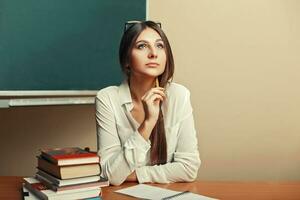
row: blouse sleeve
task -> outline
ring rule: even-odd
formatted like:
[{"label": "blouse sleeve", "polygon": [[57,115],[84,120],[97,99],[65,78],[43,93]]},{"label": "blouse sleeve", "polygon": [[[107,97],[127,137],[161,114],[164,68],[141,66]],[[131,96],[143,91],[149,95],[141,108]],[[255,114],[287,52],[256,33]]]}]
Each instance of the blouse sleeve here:
[{"label": "blouse sleeve", "polygon": [[182,113],[182,118],[179,122],[179,131],[178,135],[177,144],[174,154],[174,158],[172,162],[163,165],[147,166],[140,167],[136,169],[136,172],[139,183],[150,182],[162,183],[179,182],[190,182],[195,180],[201,163],[198,149],[196,131],[194,125],[194,121],[190,99],[190,94],[188,90],[186,90],[186,95]]},{"label": "blouse sleeve", "polygon": [[150,148],[150,141],[146,141],[137,131],[132,133],[123,145],[121,144],[116,127],[115,114],[112,107],[109,96],[104,92],[100,91],[97,95],[96,100],[96,118],[97,132],[98,154],[101,157],[100,162],[102,169],[102,176],[107,177],[112,185],[119,185],[124,182],[129,175],[139,166],[141,166],[140,162],[144,162],[146,155]]}]

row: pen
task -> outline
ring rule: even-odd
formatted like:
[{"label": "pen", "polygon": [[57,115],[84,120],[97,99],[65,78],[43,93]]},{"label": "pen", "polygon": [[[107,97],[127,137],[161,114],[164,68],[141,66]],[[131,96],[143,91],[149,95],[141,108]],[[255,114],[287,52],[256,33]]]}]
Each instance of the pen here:
[{"label": "pen", "polygon": [[178,196],[188,193],[190,192],[188,191],[184,191],[179,193],[178,193],[174,195],[163,198],[162,200],[170,200],[177,197]]},{"label": "pen", "polygon": [[159,87],[159,82],[157,77],[156,80],[156,87]]}]

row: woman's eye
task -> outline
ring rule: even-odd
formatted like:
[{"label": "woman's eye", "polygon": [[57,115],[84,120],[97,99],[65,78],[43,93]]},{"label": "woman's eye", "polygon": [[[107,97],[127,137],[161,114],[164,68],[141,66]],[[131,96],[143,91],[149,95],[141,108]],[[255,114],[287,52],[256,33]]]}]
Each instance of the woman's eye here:
[{"label": "woman's eye", "polygon": [[138,44],[137,47],[139,49],[143,49],[147,47],[147,45],[145,44]]},{"label": "woman's eye", "polygon": [[165,48],[164,47],[164,45],[160,43],[156,45],[158,46],[157,47],[161,49]]}]

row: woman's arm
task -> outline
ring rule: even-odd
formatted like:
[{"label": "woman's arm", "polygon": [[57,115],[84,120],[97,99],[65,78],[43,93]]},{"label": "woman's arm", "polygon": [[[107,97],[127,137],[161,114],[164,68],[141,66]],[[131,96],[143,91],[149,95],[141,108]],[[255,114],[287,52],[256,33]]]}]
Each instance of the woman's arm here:
[{"label": "woman's arm", "polygon": [[149,182],[165,183],[174,182],[180,182],[185,181],[189,182],[196,179],[198,170],[200,165],[200,161],[198,149],[196,132],[195,130],[191,104],[188,90],[187,89],[185,104],[181,104],[184,108],[182,113],[176,113],[182,116],[182,121],[179,122],[179,128],[178,132],[177,145],[174,154],[173,162],[162,165],[148,166],[144,166],[136,169],[137,178],[140,183]]},{"label": "woman's arm", "polygon": [[119,113],[114,113],[110,97],[105,91],[100,91],[96,98],[96,111],[97,131],[98,153],[100,155],[101,161],[100,161],[102,168],[102,175],[106,176],[109,180],[112,185],[119,185],[124,182],[131,173],[139,166],[141,162],[145,160],[146,154],[150,148],[150,143],[145,140],[137,131],[132,133],[122,146],[121,142],[119,138],[114,115]]}]

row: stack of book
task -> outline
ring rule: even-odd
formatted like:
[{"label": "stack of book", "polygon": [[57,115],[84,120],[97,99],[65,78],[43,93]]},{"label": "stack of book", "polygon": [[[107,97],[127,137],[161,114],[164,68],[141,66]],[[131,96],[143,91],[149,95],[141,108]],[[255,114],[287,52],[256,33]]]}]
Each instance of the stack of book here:
[{"label": "stack of book", "polygon": [[45,149],[41,150],[41,154],[37,157],[38,161],[38,170],[35,177],[24,178],[24,191],[32,193],[33,197],[29,199],[34,199],[37,197],[41,199],[94,199],[101,199],[101,188],[110,185],[107,179],[100,177],[101,169],[99,164],[100,160],[99,156],[95,153],[84,150],[76,147],[71,148],[65,148]]}]

